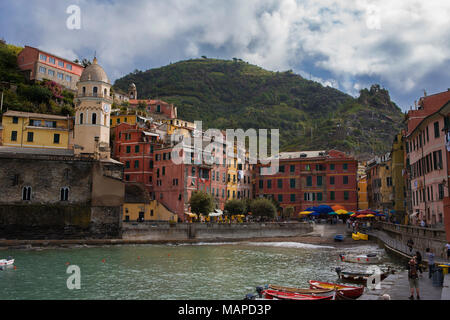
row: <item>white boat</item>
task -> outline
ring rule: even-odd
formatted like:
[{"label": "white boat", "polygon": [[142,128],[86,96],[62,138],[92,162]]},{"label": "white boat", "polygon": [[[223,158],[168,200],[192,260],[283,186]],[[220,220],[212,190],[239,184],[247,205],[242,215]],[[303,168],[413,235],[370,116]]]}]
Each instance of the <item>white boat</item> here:
[{"label": "white boat", "polygon": [[9,257],[6,259],[0,259],[0,267],[13,265],[15,260]]},{"label": "white boat", "polygon": [[381,262],[381,257],[374,253],[374,254],[353,255],[349,254],[340,254],[340,258],[342,262],[347,262],[365,264],[375,264]]}]

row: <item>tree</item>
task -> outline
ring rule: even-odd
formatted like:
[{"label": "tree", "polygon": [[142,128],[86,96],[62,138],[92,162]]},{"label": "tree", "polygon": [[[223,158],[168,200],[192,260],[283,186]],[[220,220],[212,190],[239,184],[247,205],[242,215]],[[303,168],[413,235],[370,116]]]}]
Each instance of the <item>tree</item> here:
[{"label": "tree", "polygon": [[276,214],[276,209],[272,201],[268,199],[256,199],[251,202],[250,208],[253,215],[256,216],[274,218]]},{"label": "tree", "polygon": [[142,101],[140,101],[137,106],[137,112],[138,110],[141,114],[144,113],[145,113],[147,105]]},{"label": "tree", "polygon": [[225,208],[224,206],[225,212],[226,210],[229,215],[240,215],[245,213],[246,209],[246,202],[245,204],[244,200],[230,200],[225,203]]},{"label": "tree", "polygon": [[197,192],[193,192],[189,201],[191,209],[192,212],[198,214],[209,214],[214,208],[214,202],[213,198],[210,194],[200,191],[195,191]]}]

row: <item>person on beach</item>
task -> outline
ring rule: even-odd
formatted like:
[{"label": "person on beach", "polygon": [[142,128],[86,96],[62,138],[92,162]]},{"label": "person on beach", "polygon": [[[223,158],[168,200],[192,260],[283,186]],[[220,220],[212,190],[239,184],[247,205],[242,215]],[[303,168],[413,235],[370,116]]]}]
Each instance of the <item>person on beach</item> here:
[{"label": "person on beach", "polygon": [[430,249],[431,248],[427,248],[426,251],[426,256],[428,261],[429,273],[429,279],[431,279],[434,271],[434,263],[435,265],[434,259],[435,255],[434,254]]},{"label": "person on beach", "polygon": [[416,291],[417,300],[420,300],[419,287],[418,266],[417,262],[416,257],[413,257],[409,262],[407,266],[408,273],[408,277],[410,288],[410,295],[409,299],[414,301],[414,288]]}]

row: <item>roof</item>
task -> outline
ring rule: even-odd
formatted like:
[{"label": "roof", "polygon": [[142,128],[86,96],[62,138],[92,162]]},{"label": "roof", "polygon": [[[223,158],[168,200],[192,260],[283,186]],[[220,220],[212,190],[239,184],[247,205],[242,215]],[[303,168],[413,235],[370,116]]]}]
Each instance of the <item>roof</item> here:
[{"label": "roof", "polygon": [[33,47],[26,45],[24,49],[26,48],[30,48],[46,54],[52,56],[61,60],[63,60],[71,64],[79,66],[83,68],[85,67],[79,63],[74,62],[66,58],[63,58],[52,53],[47,52],[38,48]]},{"label": "roof", "polygon": [[106,73],[103,68],[99,65],[98,66],[97,60],[95,57],[93,63],[85,68],[80,78],[80,82],[89,81],[98,81],[108,83],[110,83]]},{"label": "roof", "polygon": [[9,110],[2,115],[4,116],[17,117],[36,118],[46,119],[59,120],[66,120],[71,118],[68,116],[62,116],[47,114],[30,113],[12,110]]}]

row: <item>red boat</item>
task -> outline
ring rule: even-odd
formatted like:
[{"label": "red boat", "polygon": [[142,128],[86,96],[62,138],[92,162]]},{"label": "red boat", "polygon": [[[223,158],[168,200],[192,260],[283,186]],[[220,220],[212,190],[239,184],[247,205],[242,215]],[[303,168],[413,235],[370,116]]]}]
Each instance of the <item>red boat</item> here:
[{"label": "red boat", "polygon": [[364,286],[357,286],[359,287],[330,283],[323,282],[311,280],[309,281],[310,287],[310,288],[315,289],[330,289],[334,288],[337,292],[338,291],[346,297],[354,299],[360,298],[359,297],[363,294],[364,290]]},{"label": "red boat", "polygon": [[268,289],[270,290],[264,290],[263,293],[263,297],[267,299],[291,300],[331,300],[333,299],[333,295],[328,296],[324,296],[308,295],[295,293],[278,291]]}]

